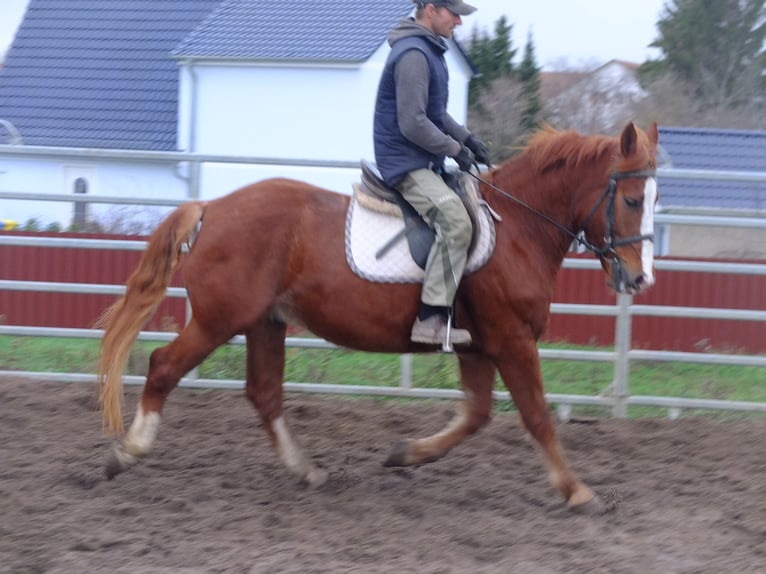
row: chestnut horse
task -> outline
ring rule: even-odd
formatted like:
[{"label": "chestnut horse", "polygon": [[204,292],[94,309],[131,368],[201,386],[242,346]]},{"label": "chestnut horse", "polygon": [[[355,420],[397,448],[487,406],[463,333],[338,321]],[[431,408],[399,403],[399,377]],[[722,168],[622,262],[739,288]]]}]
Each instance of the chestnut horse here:
[{"label": "chestnut horse", "polygon": [[[328,473],[312,463],[291,436],[283,414],[283,379],[287,325],[301,325],[320,337],[344,347],[365,351],[397,353],[432,352],[438,348],[410,342],[410,329],[419,307],[420,284],[377,284],[356,276],[345,261],[344,223],[350,197],[289,179],[268,179],[208,202],[192,201],[179,206],[154,231],[122,298],[105,312],[100,324],[105,327],[99,368],[100,398],[106,431],[122,433],[122,374],[134,340],[163,297],[174,271],[181,264],[192,312],[191,320],[171,343],[153,351],[139,406],[128,432],[110,451],[105,470],[110,478],[137,462],[150,451],[155,440],[164,402],[183,376],[238,333],[246,336],[246,395],[253,404],[280,459],[290,471],[312,486],[323,483]],[[577,478],[566,462],[544,394],[537,343],[547,324],[556,275],[575,235],[584,232],[583,242],[600,258],[611,287],[636,294],[654,282],[652,231],[657,190],[655,173],[658,131],[655,123],[645,132],[629,123],[618,138],[544,129],[533,136],[521,154],[486,173],[479,184],[480,195],[503,219],[496,226],[496,249],[486,265],[462,280],[456,301],[455,320],[472,334],[472,344],[456,350],[464,398],[454,421],[432,436],[400,441],[392,450],[385,465],[416,465],[437,460],[490,420],[493,382],[498,371],[527,429],[540,446],[553,484],[573,510],[598,511],[603,505],[593,491]]]}]

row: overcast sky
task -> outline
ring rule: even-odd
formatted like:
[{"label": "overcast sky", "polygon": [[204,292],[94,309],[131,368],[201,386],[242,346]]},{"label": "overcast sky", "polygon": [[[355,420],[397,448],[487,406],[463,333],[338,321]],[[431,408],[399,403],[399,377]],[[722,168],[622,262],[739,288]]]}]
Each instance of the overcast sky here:
[{"label": "overcast sky", "polygon": [[[538,64],[547,69],[594,67],[614,58],[640,63],[657,54],[647,46],[656,38],[656,23],[666,0],[466,0],[478,8],[477,12],[465,18],[462,28],[458,30],[458,37],[468,40],[475,25],[493,34],[495,22],[504,14],[513,26],[513,44],[519,50],[517,60],[521,57],[528,33],[532,32]],[[0,0],[0,53],[4,52],[10,44],[29,0]]]}]

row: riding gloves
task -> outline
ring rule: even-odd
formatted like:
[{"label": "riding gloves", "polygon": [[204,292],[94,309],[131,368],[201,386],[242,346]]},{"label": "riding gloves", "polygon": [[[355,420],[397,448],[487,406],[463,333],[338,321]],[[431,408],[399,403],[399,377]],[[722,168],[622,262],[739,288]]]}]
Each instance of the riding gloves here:
[{"label": "riding gloves", "polygon": [[486,145],[478,138],[472,134],[465,140],[465,146],[472,151],[477,162],[490,166],[490,160],[489,151]]},{"label": "riding gloves", "polygon": [[462,145],[459,153],[453,158],[459,167],[461,171],[469,172],[474,164],[476,160],[473,153],[469,148],[464,145]]}]

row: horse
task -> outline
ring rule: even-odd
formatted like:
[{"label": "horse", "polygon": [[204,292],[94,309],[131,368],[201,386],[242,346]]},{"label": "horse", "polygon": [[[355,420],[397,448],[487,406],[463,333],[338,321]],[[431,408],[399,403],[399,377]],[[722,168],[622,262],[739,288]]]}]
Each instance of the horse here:
[{"label": "horse", "polygon": [[[210,201],[189,201],[176,208],[155,228],[122,296],[102,314],[103,335],[98,368],[99,399],[105,433],[117,436],[106,458],[105,473],[111,479],[149,454],[157,436],[164,403],[183,375],[199,365],[212,351],[242,333],[246,340],[246,397],[251,401],[278,456],[287,469],[308,485],[319,486],[329,477],[327,471],[310,460],[290,433],[283,411],[283,380],[287,326],[296,325],[340,346],[361,351],[396,353],[436,352],[440,349],[410,341],[410,329],[419,308],[420,285],[416,283],[379,283],[355,276],[344,257],[344,220],[350,196],[287,178],[262,180]],[[601,513],[605,504],[570,468],[557,437],[553,417],[545,399],[537,344],[546,327],[557,273],[576,236],[600,259],[607,283],[616,292],[640,293],[654,283],[652,228],[657,199],[656,162],[659,135],[656,122],[645,131],[630,122],[618,136],[590,135],[544,127],[533,134],[518,155],[477,175],[479,195],[502,219],[497,223],[495,250],[485,265],[461,280],[453,316],[473,336],[470,345],[455,348],[463,397],[453,421],[431,436],[398,440],[383,463],[387,466],[419,465],[435,461],[489,422],[493,403],[492,390],[497,372],[508,390],[524,426],[540,447],[550,481],[571,510]],[[172,342],[153,351],[140,400],[129,430],[124,434],[122,374],[135,338],[156,309],[177,269],[182,271],[192,312],[190,319]]]}]

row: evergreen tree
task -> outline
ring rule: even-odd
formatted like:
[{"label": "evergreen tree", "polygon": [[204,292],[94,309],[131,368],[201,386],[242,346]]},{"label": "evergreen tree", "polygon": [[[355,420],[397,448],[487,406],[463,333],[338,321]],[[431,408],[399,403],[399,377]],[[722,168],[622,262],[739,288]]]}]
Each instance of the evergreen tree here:
[{"label": "evergreen tree", "polygon": [[654,77],[669,73],[681,82],[705,108],[735,107],[763,97],[766,74],[766,53],[763,48],[766,37],[766,0],[669,0],[658,23],[659,37],[651,44],[662,51],[661,59],[647,63],[642,68],[643,76]]},{"label": "evergreen tree", "polygon": [[490,81],[500,77],[509,76],[513,73],[513,66],[512,61],[515,57],[516,51],[512,46],[511,34],[513,25],[508,23],[505,16],[501,16],[495,24],[494,36],[489,43],[489,48],[492,65],[490,71],[491,79]]},{"label": "evergreen tree", "polygon": [[472,79],[469,89],[469,105],[476,103],[480,93],[486,89],[496,79],[513,75],[513,65],[512,61],[517,51],[512,46],[511,32],[513,26],[508,24],[505,16],[501,16],[495,24],[495,31],[494,36],[490,36],[484,31],[480,32],[474,27],[467,52],[477,71],[477,76]]},{"label": "evergreen tree", "polygon": [[478,28],[474,27],[467,53],[473,64],[476,69],[476,74],[471,80],[469,86],[469,105],[477,101],[480,94],[487,86],[489,83],[488,77],[486,72],[491,65],[491,60],[489,52],[490,37],[484,32],[479,32]]},{"label": "evergreen tree", "polygon": [[541,120],[540,116],[543,106],[541,95],[541,88],[540,69],[536,61],[534,44],[530,32],[525,46],[523,59],[517,71],[519,80],[521,83],[522,89],[521,93],[524,100],[524,104],[521,120],[522,126],[525,131],[531,131],[535,129],[539,126]]}]

